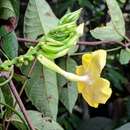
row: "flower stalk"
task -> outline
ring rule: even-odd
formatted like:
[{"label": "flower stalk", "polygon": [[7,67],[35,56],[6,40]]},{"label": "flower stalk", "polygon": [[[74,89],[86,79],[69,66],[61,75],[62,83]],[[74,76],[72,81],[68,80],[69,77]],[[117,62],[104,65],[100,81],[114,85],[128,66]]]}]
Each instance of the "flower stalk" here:
[{"label": "flower stalk", "polygon": [[46,57],[42,55],[38,55],[37,58],[40,63],[49,69],[51,69],[51,70],[56,72],[60,74],[66,78],[67,79],[71,81],[80,81],[85,82],[90,79],[89,78],[86,74],[85,76],[80,76],[73,73],[67,72],[66,71],[62,69],[52,61],[47,58]]}]

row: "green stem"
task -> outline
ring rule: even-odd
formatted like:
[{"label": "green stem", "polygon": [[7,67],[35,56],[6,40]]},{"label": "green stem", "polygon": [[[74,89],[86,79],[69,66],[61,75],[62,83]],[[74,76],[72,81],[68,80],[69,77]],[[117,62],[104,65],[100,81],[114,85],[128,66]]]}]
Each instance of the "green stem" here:
[{"label": "green stem", "polygon": [[6,107],[12,111],[19,117],[26,127],[28,130],[28,127],[25,121],[19,113],[14,109],[7,104],[0,102],[0,105],[2,105]]},{"label": "green stem", "polygon": [[[23,92],[23,90],[24,90],[26,85],[28,81],[27,79],[26,79],[23,84],[19,93],[19,96],[21,96]],[[28,78],[31,74],[33,70],[36,63],[36,59],[35,59],[27,75]],[[9,121],[6,126],[6,130],[7,130],[10,124],[10,121]],[[17,104],[17,103],[15,100],[14,107],[15,108]]]},{"label": "green stem", "polygon": [[8,61],[9,59],[7,55],[6,55],[2,49],[0,49],[1,53],[5,56]]},{"label": "green stem", "polygon": [[123,48],[119,46],[119,47],[114,48],[110,49],[108,49],[105,51],[110,52],[115,51],[120,49]]},{"label": "green stem", "polygon": [[3,86],[9,82],[12,78],[13,77],[14,71],[13,66],[11,69],[11,73],[7,80],[3,81],[5,82],[0,83],[0,87]]}]

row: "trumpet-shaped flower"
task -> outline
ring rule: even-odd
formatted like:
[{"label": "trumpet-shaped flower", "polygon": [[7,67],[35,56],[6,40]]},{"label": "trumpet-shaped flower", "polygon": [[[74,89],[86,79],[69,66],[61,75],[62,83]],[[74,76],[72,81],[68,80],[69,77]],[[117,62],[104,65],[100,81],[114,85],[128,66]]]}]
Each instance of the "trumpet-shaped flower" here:
[{"label": "trumpet-shaped flower", "polygon": [[78,89],[79,93],[81,93],[83,97],[87,102],[90,106],[97,108],[100,103],[103,104],[105,104],[107,100],[108,100],[111,95],[112,92],[110,87],[110,83],[109,81],[105,79],[100,77],[102,70],[104,67],[106,63],[106,51],[104,50],[97,50],[97,51],[90,53],[84,54],[82,58],[82,65],[78,66],[76,69],[77,76],[78,75],[82,77],[86,77],[87,80],[79,81],[78,82]]},{"label": "trumpet-shaped flower", "polygon": [[104,50],[97,50],[97,51],[83,55],[82,59],[82,63],[83,65],[77,67],[76,71],[77,75],[69,72],[67,72],[58,66],[53,62],[44,56],[43,55],[39,55],[37,58],[41,64],[42,64],[48,68],[62,75],[71,81],[75,81],[78,82],[78,89],[79,93],[81,93],[84,98],[88,103],[91,106],[97,108],[100,103],[104,105],[111,95],[112,92],[110,87],[110,83],[109,81],[105,79],[100,77],[102,70],[104,67],[106,63],[106,51]]}]

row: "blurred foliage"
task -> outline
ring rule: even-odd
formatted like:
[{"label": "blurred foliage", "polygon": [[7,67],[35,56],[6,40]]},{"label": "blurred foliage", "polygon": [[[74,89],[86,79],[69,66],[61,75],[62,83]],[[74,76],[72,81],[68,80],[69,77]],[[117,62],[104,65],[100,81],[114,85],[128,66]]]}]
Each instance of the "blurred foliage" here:
[{"label": "blurred foliage", "polygon": [[[71,50],[68,55],[61,58],[56,59],[56,63],[62,68],[70,72],[74,72],[77,65],[81,63],[81,57],[84,53],[102,48],[108,51],[107,63],[103,73],[103,76],[111,82],[111,86],[113,93],[108,102],[104,105],[100,105],[98,109],[93,108],[87,105],[77,92],[76,84],[68,81],[61,76],[45,68],[40,64],[36,62],[30,63],[28,66],[20,68],[15,67],[15,73],[13,79],[19,92],[23,84],[26,86],[24,91],[21,97],[26,107],[29,111],[29,114],[34,124],[38,130],[109,130],[130,130],[130,72],[129,74],[130,67],[130,53],[129,46],[122,46],[118,44],[108,44],[110,43],[93,46],[83,45],[79,45]],[[34,0],[1,0],[0,3],[0,57],[3,62],[6,58],[12,59],[18,55],[25,54],[29,47],[32,43],[27,44],[21,41],[17,41],[17,37],[25,37],[34,40],[38,39],[41,35],[45,34],[54,27],[55,27],[59,19],[67,12],[76,10],[80,8],[83,8],[81,15],[77,23],[85,23],[84,33],[80,40],[83,41],[100,41],[96,39],[105,40],[120,40],[124,44],[130,44],[130,0],[117,0],[120,8],[121,8],[126,28],[124,28],[122,20],[120,23],[114,22],[113,18],[120,19],[118,11],[116,15],[110,13],[105,0]],[[2,106],[0,106],[0,130],[3,129],[4,122],[9,121],[5,118],[11,118],[11,124],[8,130],[26,130],[26,128],[18,117]],[[118,24],[124,29],[122,35],[126,29],[125,38],[115,35],[110,31],[109,37],[106,30],[98,34],[99,29],[94,35],[89,31],[99,27],[103,29],[104,25],[107,29],[112,27],[112,23],[108,28],[107,24],[110,20],[119,27]],[[0,88],[0,102],[6,103],[12,107],[15,101],[7,85]],[[22,117],[24,115],[16,109]],[[1,77],[0,81],[4,81]],[[35,67],[32,68],[33,64]]]}]

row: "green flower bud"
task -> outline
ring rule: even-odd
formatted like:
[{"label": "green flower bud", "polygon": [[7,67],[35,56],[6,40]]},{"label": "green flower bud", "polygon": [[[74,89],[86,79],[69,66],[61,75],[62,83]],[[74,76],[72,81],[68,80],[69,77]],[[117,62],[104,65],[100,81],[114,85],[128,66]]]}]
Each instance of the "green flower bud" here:
[{"label": "green flower bud", "polygon": [[22,63],[17,63],[16,65],[17,67],[21,67],[22,65]]},{"label": "green flower bud", "polygon": [[23,63],[24,62],[24,58],[25,57],[21,56],[18,58],[18,62]]},{"label": "green flower bud", "polygon": [[24,65],[28,65],[29,63],[26,59],[24,62]]},{"label": "green flower bud", "polygon": [[78,11],[68,13],[61,18],[59,22],[59,24],[63,24],[72,22],[76,22],[78,19],[80,15],[82,9],[81,9],[77,10]]},{"label": "green flower bud", "polygon": [[28,56],[28,60],[31,61],[33,61],[35,57],[33,55],[29,55],[31,56]]}]

